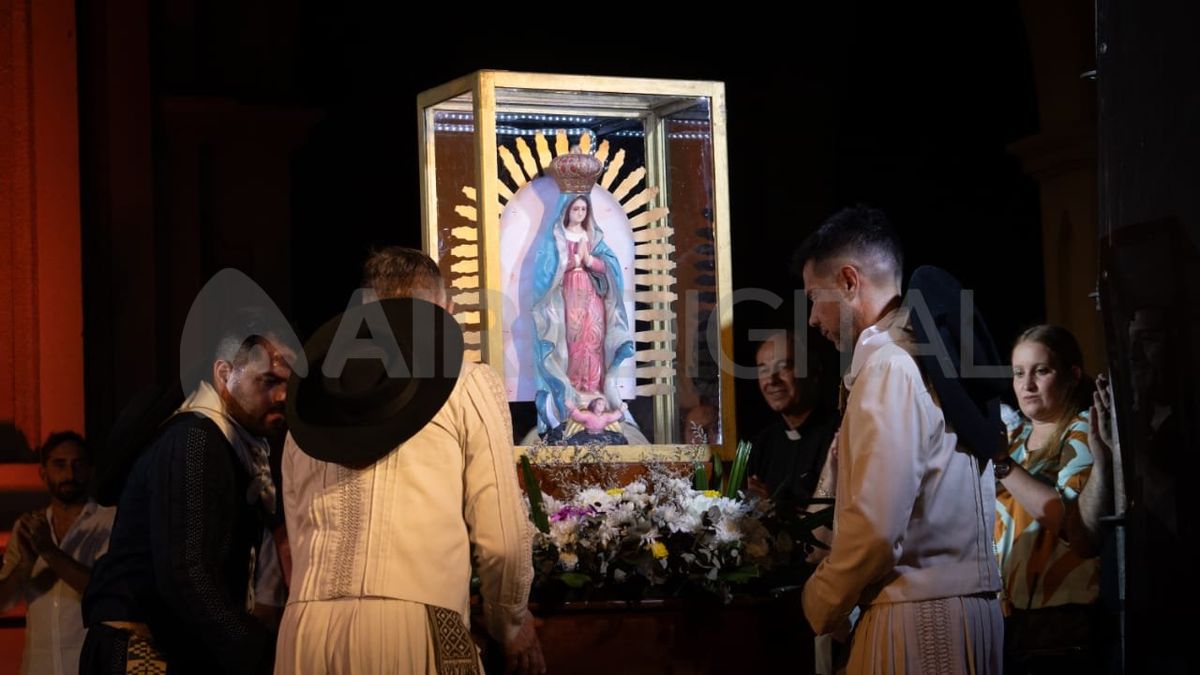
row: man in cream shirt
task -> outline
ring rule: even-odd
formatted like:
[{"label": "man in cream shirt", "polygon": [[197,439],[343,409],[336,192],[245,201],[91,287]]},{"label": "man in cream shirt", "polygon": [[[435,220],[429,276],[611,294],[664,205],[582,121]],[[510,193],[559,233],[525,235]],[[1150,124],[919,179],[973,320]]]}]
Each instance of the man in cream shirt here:
[{"label": "man in cream shirt", "polygon": [[25,514],[15,524],[0,567],[0,612],[23,599],[26,603],[26,637],[20,672],[29,675],[78,673],[80,653],[86,632],[80,608],[80,597],[90,578],[92,565],[106,552],[115,513],[115,508],[99,506],[88,497],[88,485],[92,472],[90,453],[84,440],[77,432],[52,433],[40,449],[40,474],[50,494],[51,504],[44,510]]},{"label": "man in cream shirt", "polygon": [[992,542],[995,479],[949,427],[933,390],[917,365],[907,309],[901,307],[900,282],[902,259],[900,244],[882,212],[858,206],[836,213],[808,238],[799,252],[805,288],[814,304],[810,321],[843,352],[852,351],[851,365],[843,381],[849,393],[839,434],[834,533],[830,552],[808,581],[803,592],[804,612],[817,634],[838,631],[858,604],[864,610],[851,639],[848,672],[1000,673],[1003,629],[997,594],[1000,584]]},{"label": "man in cream shirt", "polygon": [[[468,633],[472,549],[479,578],[487,631],[504,647],[510,670],[526,673],[544,673],[544,663],[527,602],[532,575],[530,526],[516,478],[507,401],[500,379],[488,366],[462,361],[462,335],[448,311],[446,293],[436,264],[421,252],[395,247],[373,253],[366,264],[364,285],[383,299],[353,308],[318,331],[306,346],[310,377],[290,383],[296,397],[289,409],[290,430],[283,457],[284,504],[293,563],[291,590],[281,627],[276,660],[276,673],[482,673],[477,651]],[[375,362],[362,333],[337,374],[337,324],[353,327],[369,324],[373,341],[390,330],[414,376],[405,382],[370,370],[395,365],[385,357]],[[438,352],[445,370],[420,376],[420,354]],[[358,404],[372,400],[379,414]]]}]

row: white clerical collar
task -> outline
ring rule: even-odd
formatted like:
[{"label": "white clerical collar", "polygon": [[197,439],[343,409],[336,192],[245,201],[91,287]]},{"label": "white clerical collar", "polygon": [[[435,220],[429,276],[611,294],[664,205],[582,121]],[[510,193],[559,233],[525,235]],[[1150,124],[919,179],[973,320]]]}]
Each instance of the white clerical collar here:
[{"label": "white clerical collar", "polygon": [[788,439],[792,441],[798,441],[802,438],[800,432],[794,429],[789,428],[785,429],[785,434]]}]

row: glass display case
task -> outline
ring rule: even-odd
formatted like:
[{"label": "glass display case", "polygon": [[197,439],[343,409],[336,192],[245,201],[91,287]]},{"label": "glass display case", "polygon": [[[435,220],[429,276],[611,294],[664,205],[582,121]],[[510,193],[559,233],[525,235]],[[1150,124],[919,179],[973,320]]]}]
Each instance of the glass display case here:
[{"label": "glass display case", "polygon": [[503,377],[518,445],[606,446],[632,461],[654,457],[669,459],[697,446],[729,456],[735,443],[730,292],[729,213],[723,83],[480,71],[420,94],[418,99],[421,166],[423,245],[447,277],[456,315],[464,328],[469,358],[489,363]]}]

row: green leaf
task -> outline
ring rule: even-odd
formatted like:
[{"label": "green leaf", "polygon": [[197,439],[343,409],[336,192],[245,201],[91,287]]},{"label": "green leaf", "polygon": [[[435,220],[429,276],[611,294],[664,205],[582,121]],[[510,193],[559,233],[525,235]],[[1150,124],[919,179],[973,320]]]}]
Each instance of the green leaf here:
[{"label": "green leaf", "polygon": [[716,478],[719,482],[724,473],[724,463],[720,456],[719,451],[712,453],[713,469],[714,478]]},{"label": "green leaf", "polygon": [[756,565],[744,565],[734,570],[723,572],[719,575],[721,579],[731,583],[745,583],[760,576],[760,571]]},{"label": "green leaf", "polygon": [[538,530],[544,534],[549,533],[550,529],[549,521],[544,509],[541,489],[528,456],[522,456],[520,462],[526,490],[529,498],[531,518]]},{"label": "green leaf", "polygon": [[558,576],[566,586],[573,588],[581,588],[591,582],[591,578],[586,574],[575,572],[565,572]]},{"label": "green leaf", "polygon": [[736,452],[733,466],[730,472],[730,479],[726,487],[724,496],[730,498],[735,498],[739,489],[745,481],[746,476],[746,472],[751,451],[751,443],[747,441],[739,441]]},{"label": "green leaf", "polygon": [[729,497],[734,489],[734,481],[736,480],[737,464],[736,459],[737,455],[735,450],[735,455],[734,460],[730,467],[725,483],[724,483],[721,496],[725,497]]},{"label": "green leaf", "polygon": [[709,489],[709,483],[706,468],[703,463],[696,461],[694,464],[694,486],[696,490],[705,491]]}]

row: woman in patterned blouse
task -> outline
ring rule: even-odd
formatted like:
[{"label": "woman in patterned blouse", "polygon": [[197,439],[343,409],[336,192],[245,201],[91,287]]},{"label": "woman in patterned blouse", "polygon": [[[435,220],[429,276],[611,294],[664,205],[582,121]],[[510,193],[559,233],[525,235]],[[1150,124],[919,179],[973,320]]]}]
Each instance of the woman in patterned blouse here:
[{"label": "woman in patterned blouse", "polygon": [[1093,458],[1088,442],[1093,383],[1083,370],[1081,351],[1074,336],[1062,327],[1041,324],[1022,333],[1012,351],[1013,386],[1024,420],[1012,438],[1007,457],[996,460],[997,491],[995,544],[1004,587],[1002,601],[1006,616],[1005,647],[1006,672],[1024,672],[1042,665],[1083,666],[1096,656],[1093,644],[1099,576],[1098,561],[1072,548],[1068,534],[1069,513],[1073,510],[1092,470]]}]

